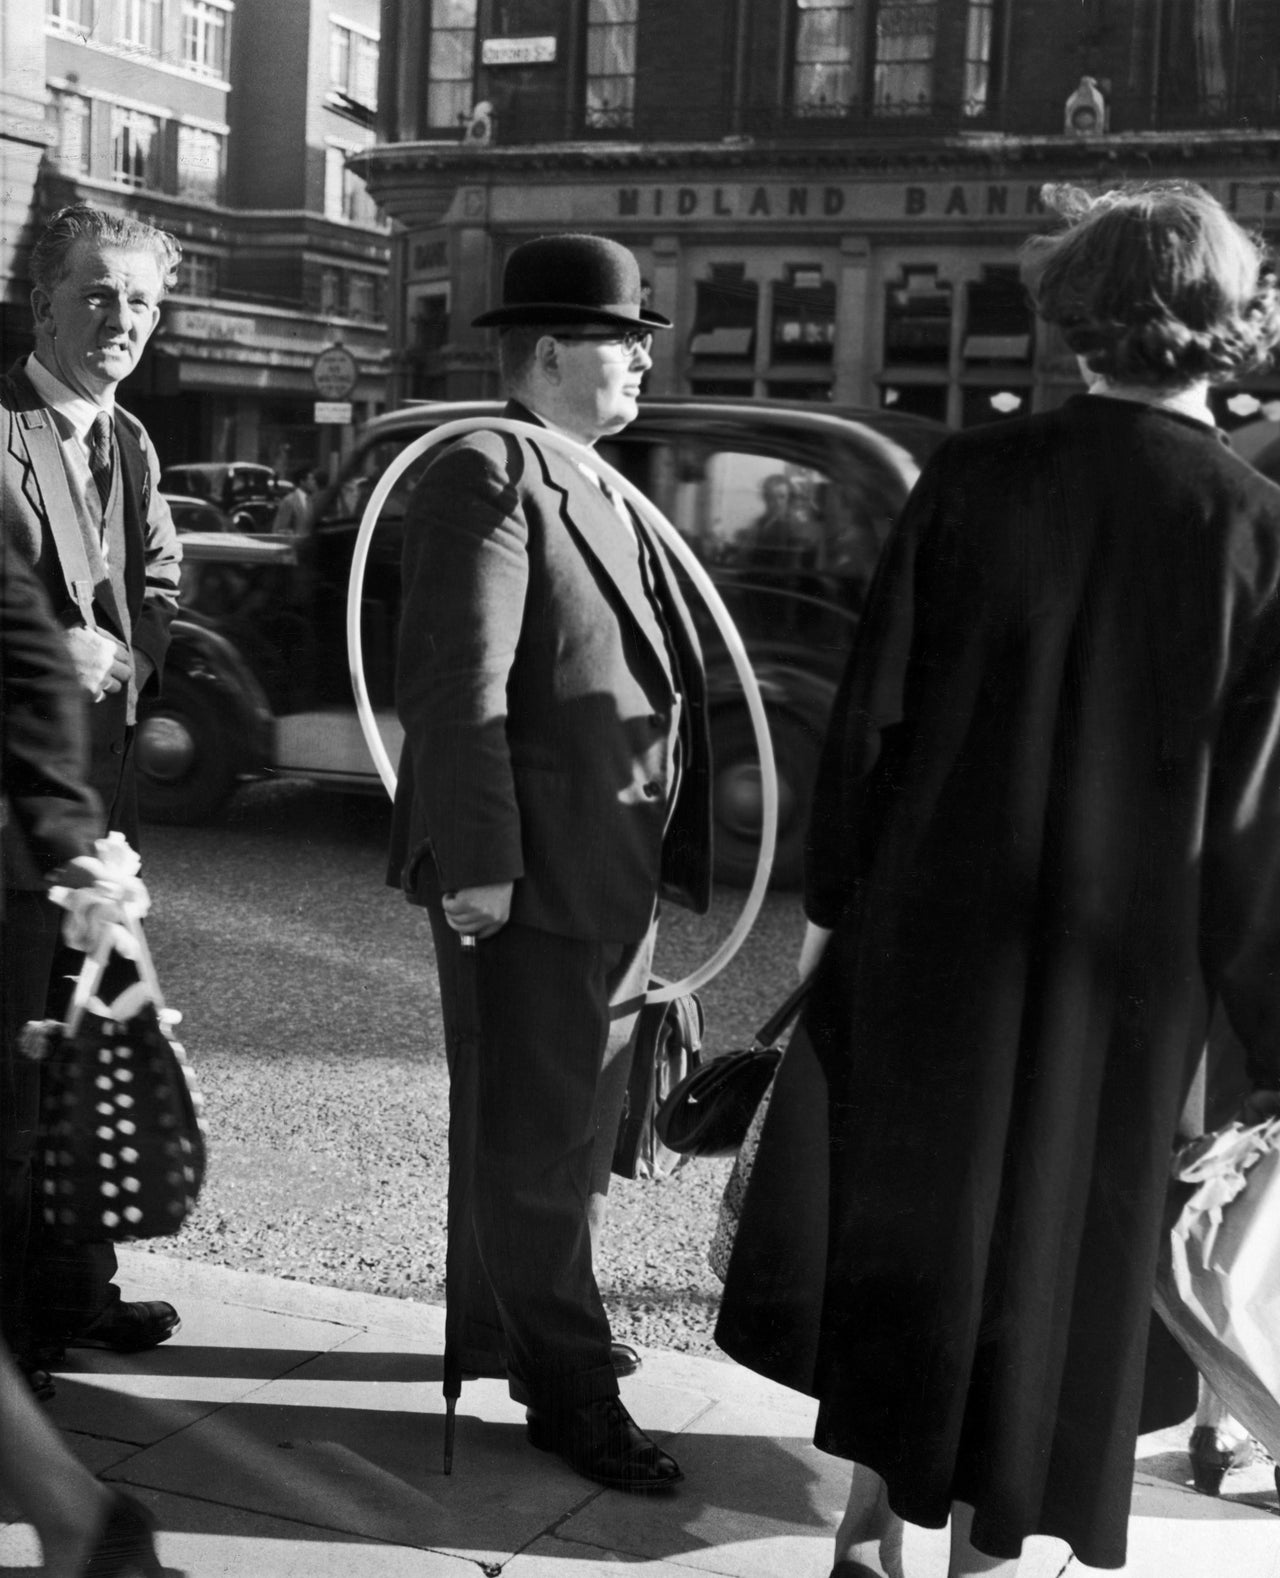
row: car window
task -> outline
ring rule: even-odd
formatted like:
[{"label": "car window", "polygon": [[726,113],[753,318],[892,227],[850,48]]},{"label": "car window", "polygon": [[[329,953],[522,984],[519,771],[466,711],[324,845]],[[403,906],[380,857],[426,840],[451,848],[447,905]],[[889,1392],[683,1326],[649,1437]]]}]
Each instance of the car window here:
[{"label": "car window", "polygon": [[[418,434],[406,433],[391,435],[357,449],[342,469],[335,483],[324,492],[319,504],[318,519],[327,524],[352,521],[360,517],[377,482],[392,462]],[[398,480],[386,502],[379,523],[402,521],[407,500],[422,473],[437,452],[430,449],[415,461]]]}]

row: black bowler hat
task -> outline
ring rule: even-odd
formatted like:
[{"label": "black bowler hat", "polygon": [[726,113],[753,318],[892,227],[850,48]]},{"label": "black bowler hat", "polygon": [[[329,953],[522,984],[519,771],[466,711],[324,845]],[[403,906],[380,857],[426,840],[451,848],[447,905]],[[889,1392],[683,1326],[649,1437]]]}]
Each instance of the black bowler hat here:
[{"label": "black bowler hat", "polygon": [[602,324],[633,329],[639,323],[649,328],[671,328],[671,320],[641,305],[642,285],[638,263],[627,247],[603,237],[589,234],[563,234],[530,240],[513,249],[504,269],[502,305],[474,318],[473,326]]}]

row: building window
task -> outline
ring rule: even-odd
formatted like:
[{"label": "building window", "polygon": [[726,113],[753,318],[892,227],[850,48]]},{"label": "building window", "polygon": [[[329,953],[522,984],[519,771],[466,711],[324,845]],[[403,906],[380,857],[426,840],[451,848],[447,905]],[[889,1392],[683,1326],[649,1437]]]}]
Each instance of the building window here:
[{"label": "building window", "polygon": [[474,79],[477,18],[477,0],[431,0],[431,34],[427,107],[429,126],[456,128],[470,116],[474,100]]},{"label": "building window", "polygon": [[212,0],[183,0],[183,63],[189,69],[205,76],[224,79],[226,74],[227,46],[227,12]]},{"label": "building window", "polygon": [[638,0],[589,0],[587,19],[586,126],[599,129],[630,128],[634,123],[634,109]]},{"label": "building window", "polygon": [[331,143],[326,149],[325,184],[325,218],[373,226],[381,223],[377,207],[367,191],[364,181],[346,165],[347,155],[356,151],[355,147]]},{"label": "building window", "polygon": [[183,296],[212,297],[218,294],[220,282],[220,261],[216,255],[193,253],[184,246],[175,293]]},{"label": "building window", "polygon": [[341,314],[343,310],[342,292],[343,278],[341,271],[335,268],[325,268],[320,271],[320,286],[319,311],[326,316],[336,316]]},{"label": "building window", "polygon": [[903,267],[899,282],[888,287],[881,399],[885,406],[967,427],[1029,412],[1033,381],[1034,324],[1031,309],[1014,263],[983,264],[977,278],[960,287],[940,278],[936,266],[912,264]]},{"label": "building window", "polygon": [[1015,266],[992,265],[984,267],[981,279],[969,285],[966,292],[967,310],[962,356],[967,367],[1025,365],[1029,361],[1032,339],[1032,316],[1027,295]]},{"label": "building window", "polygon": [[967,18],[963,110],[964,117],[976,117],[987,113],[992,106],[992,70],[996,13],[996,0],[969,0]]},{"label": "building window", "polygon": [[772,338],[771,359],[774,363],[799,362],[830,362],[833,356],[836,296],[834,281],[824,281],[821,266],[789,266],[784,279],[775,283],[772,290]]},{"label": "building window", "polygon": [[863,0],[797,0],[797,24],[794,54],[793,100],[796,113],[808,116],[844,116],[861,96],[859,87],[864,71],[863,53],[865,34]]},{"label": "building window", "polygon": [[379,48],[378,39],[342,23],[332,22],[330,26],[330,84],[337,91],[370,109],[376,109]]},{"label": "building window", "polygon": [[375,276],[361,273],[351,273],[348,278],[347,313],[350,317],[371,321],[377,317],[377,280]]},{"label": "building window", "polygon": [[709,371],[718,376],[724,363],[741,363],[737,370],[750,376],[753,366],[760,291],[758,282],[747,280],[744,263],[711,264],[708,279],[696,281],[696,314],[690,349],[696,369],[708,362],[715,364]]},{"label": "building window", "polygon": [[59,165],[65,174],[88,174],[90,170],[91,101],[80,94],[58,91],[53,94],[53,107],[56,118],[57,154]]},{"label": "building window", "polygon": [[877,116],[929,114],[933,107],[933,77],[937,30],[937,0],[914,0],[914,3],[883,3],[878,6],[876,18],[876,51],[874,73],[874,105]]},{"label": "building window", "polygon": [[153,55],[159,54],[161,45],[161,0],[119,0],[118,19],[118,43],[127,49]]},{"label": "building window", "polygon": [[112,174],[117,183],[131,187],[155,189],[159,186],[160,120],[156,117],[139,111],[113,106],[111,118],[112,148]]},{"label": "building window", "polygon": [[904,267],[900,281],[886,287],[884,365],[938,366],[945,368],[949,365],[953,290],[950,283],[940,280],[936,266]]},{"label": "building window", "polygon": [[46,20],[52,30],[77,35],[91,35],[96,27],[97,0],[47,0],[46,11]]},{"label": "building window", "polygon": [[1163,10],[1160,86],[1161,99],[1175,117],[1191,123],[1203,119],[1214,119],[1226,113],[1230,107],[1233,66],[1236,53],[1236,6],[1232,0],[1171,0]]},{"label": "building window", "polygon": [[178,128],[177,166],[177,191],[180,196],[213,203],[219,202],[221,197],[224,139],[219,133],[181,124]]}]

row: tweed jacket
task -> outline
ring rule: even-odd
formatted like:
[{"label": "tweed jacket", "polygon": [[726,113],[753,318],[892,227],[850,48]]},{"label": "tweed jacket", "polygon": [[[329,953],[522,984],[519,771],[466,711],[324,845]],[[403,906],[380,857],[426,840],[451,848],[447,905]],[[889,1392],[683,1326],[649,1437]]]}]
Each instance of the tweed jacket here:
[{"label": "tweed jacket", "polygon": [[[181,552],[168,507],[158,489],[159,463],[143,426],[117,405],[116,430],[123,485],[126,549],[123,569],[127,608],[120,610],[102,558],[93,552],[88,559],[90,586],[86,587],[64,560],[50,525],[51,511],[66,507],[67,489],[54,427],[20,363],[0,383],[0,524],[20,553],[32,564],[61,625],[96,624],[148,659],[152,670],[143,689],[159,685],[177,603]],[[89,708],[91,739],[90,781],[108,806],[113,801],[127,727],[127,698],[123,688]]]},{"label": "tweed jacket", "polygon": [[[656,569],[669,653],[654,649],[650,608],[637,606],[633,544],[598,487],[573,460],[521,436],[479,432],[448,448],[426,471],[406,510],[396,707],[407,732],[395,808],[389,878],[418,903],[437,880],[444,890],[511,881],[512,920],[566,936],[605,941],[633,941],[648,928],[658,890],[701,911],[710,900],[710,755],[703,665],[696,635],[667,556],[647,528],[638,525]],[[676,717],[671,658],[680,695],[680,780],[673,807],[660,794]],[[537,422],[524,407],[512,402],[505,415]]]}]

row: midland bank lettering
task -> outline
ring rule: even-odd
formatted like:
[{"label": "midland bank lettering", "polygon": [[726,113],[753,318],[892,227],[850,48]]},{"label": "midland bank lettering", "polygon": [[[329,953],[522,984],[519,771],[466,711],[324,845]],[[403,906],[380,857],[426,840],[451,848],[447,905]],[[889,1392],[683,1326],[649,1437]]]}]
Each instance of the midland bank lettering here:
[{"label": "midland bank lettering", "polygon": [[[726,220],[852,220],[862,222],[941,221],[964,222],[1033,220],[1047,213],[1040,182],[981,182],[909,184],[870,181],[846,184],[808,185],[755,184],[725,185],[636,186],[616,188],[616,218],[707,221]],[[1207,180],[1201,183],[1239,216],[1265,219],[1280,211],[1280,181]]]},{"label": "midland bank lettering", "polygon": [[[1022,186],[961,184],[945,188],[911,185],[893,186],[725,186],[635,187],[618,189],[618,217],[697,218],[922,217],[967,218],[1016,214],[1031,216],[1047,213],[1038,184]],[[892,215],[886,211],[887,202],[893,204]]]}]

